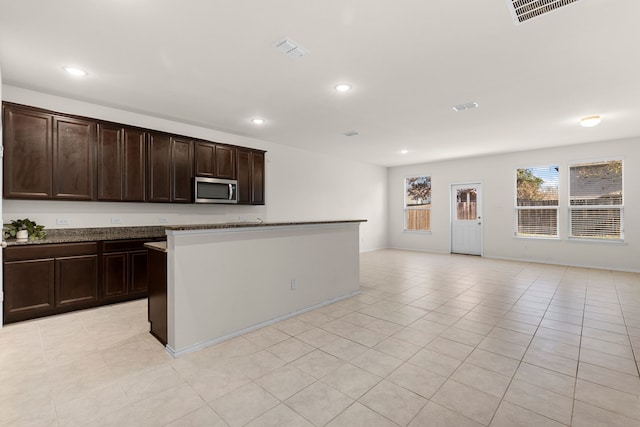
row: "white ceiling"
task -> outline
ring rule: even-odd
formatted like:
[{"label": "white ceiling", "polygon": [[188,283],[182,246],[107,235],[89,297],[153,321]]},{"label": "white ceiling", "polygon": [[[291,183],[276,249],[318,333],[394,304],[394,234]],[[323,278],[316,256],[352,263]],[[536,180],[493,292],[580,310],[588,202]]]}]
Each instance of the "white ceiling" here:
[{"label": "white ceiling", "polygon": [[[582,0],[520,25],[513,22],[505,0],[183,0],[0,0],[0,61],[3,83],[193,124],[370,163],[389,166],[629,137],[640,136],[640,0]],[[311,52],[305,57],[294,60],[274,49],[273,44],[286,36]],[[578,126],[579,117],[600,113],[604,122],[591,130]],[[64,65],[78,65],[90,72],[86,78],[72,78],[61,71]],[[451,106],[471,101],[479,102],[480,108],[456,113]],[[352,92],[340,94],[332,88],[341,81],[353,84]],[[258,115],[268,121],[258,128],[249,121]],[[359,136],[345,137],[345,131],[359,131]]]}]

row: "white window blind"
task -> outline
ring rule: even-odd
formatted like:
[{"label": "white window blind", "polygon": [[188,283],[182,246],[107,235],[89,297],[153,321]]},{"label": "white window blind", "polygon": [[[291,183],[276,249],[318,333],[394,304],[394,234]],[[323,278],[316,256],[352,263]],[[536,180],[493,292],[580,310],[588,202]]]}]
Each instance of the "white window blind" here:
[{"label": "white window blind", "polygon": [[623,163],[621,159],[571,165],[569,170],[570,180],[570,196],[569,200],[570,220],[570,236],[577,238],[600,239],[623,239]]},{"label": "white window blind", "polygon": [[405,218],[405,231],[430,231],[431,191],[431,176],[419,176],[417,177],[409,177],[405,178],[404,204]]},{"label": "white window blind", "polygon": [[558,237],[558,202],[559,168],[556,164],[551,166],[516,169],[516,200],[515,207],[516,237]]}]

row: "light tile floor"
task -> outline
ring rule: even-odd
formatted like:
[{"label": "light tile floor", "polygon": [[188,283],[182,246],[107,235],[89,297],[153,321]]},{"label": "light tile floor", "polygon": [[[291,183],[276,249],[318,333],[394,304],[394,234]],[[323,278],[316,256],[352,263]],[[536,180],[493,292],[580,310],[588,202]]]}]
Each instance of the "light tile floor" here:
[{"label": "light tile floor", "polygon": [[0,426],[365,426],[640,426],[640,382],[637,359],[640,351],[640,274],[392,250],[383,250],[361,255],[362,294],[259,330],[173,361],[148,333],[145,300],[10,325],[0,331]]}]

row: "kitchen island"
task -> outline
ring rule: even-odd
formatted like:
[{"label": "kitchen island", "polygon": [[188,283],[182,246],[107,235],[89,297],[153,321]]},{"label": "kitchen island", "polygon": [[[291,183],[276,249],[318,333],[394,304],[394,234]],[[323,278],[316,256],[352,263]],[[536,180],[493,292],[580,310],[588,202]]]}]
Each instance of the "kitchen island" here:
[{"label": "kitchen island", "polygon": [[[167,227],[167,248],[149,248],[163,250],[166,257],[166,350],[175,357],[206,347],[258,328],[359,293],[359,226],[362,220],[337,221],[214,224]],[[164,304],[161,299],[149,298],[150,312],[157,311],[154,300]]]}]

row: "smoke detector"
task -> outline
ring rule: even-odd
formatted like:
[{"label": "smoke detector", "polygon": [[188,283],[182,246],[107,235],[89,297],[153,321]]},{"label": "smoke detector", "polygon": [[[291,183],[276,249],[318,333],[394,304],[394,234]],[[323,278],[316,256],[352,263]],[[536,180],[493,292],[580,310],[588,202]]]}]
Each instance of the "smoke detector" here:
[{"label": "smoke detector", "polygon": [[509,9],[516,25],[550,12],[561,7],[566,6],[580,0],[506,0]]},{"label": "smoke detector", "polygon": [[307,54],[308,50],[305,49],[295,42],[289,39],[285,38],[285,39],[279,41],[274,44],[274,47],[286,55],[292,58],[299,58]]}]

